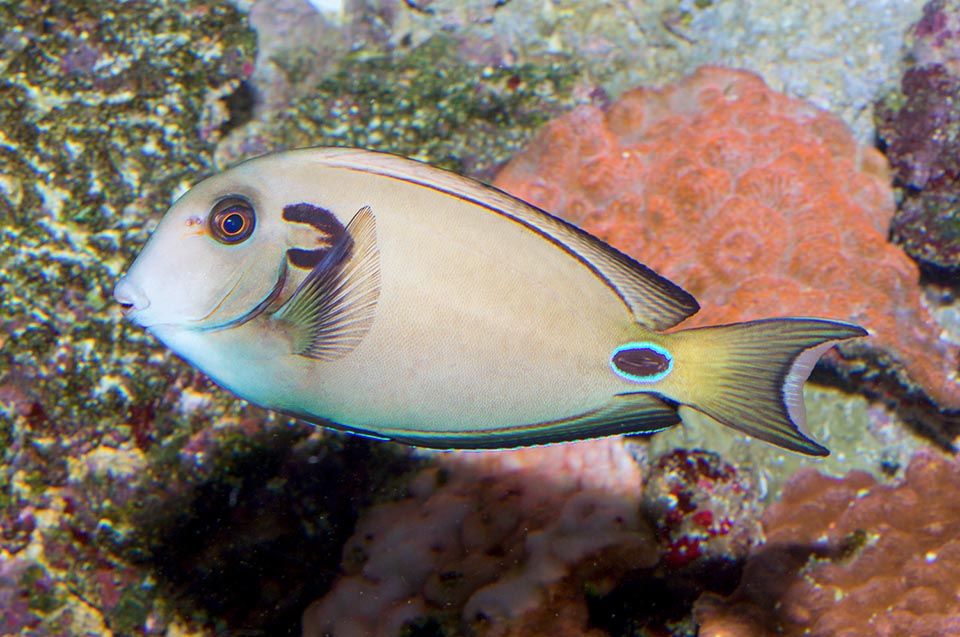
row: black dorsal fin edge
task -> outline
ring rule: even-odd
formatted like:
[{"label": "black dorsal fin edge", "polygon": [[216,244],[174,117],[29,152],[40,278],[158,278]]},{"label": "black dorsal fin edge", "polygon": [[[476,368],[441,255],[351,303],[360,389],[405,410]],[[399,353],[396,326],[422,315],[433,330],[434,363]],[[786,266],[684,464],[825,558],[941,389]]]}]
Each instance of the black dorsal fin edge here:
[{"label": "black dorsal fin edge", "polygon": [[305,149],[315,154],[317,161],[330,166],[379,175],[429,188],[472,203],[519,223],[569,253],[590,269],[621,298],[638,323],[649,329],[659,331],[672,327],[700,310],[694,297],[680,287],[624,253],[570,223],[494,187],[418,161],[399,156],[360,149],[328,148]]}]

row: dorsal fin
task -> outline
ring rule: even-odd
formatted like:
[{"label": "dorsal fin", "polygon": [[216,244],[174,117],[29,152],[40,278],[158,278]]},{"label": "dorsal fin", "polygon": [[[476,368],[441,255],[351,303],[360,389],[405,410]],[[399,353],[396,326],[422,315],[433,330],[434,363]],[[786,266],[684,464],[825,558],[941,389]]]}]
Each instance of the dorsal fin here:
[{"label": "dorsal fin", "polygon": [[337,359],[352,351],[360,342],[372,324],[380,289],[379,252],[376,242],[375,219],[370,207],[366,206],[358,211],[335,243],[302,282],[292,296],[278,309],[273,318],[282,322],[290,334],[295,354],[326,361]]},{"label": "dorsal fin", "polygon": [[358,149],[336,148],[315,148],[302,151],[312,153],[318,161],[327,165],[374,174],[415,184],[468,201],[517,222],[568,252],[591,270],[621,298],[638,323],[651,330],[663,330],[673,326],[698,311],[699,307],[694,297],[672,282],[602,241],[567,222],[493,187],[427,164],[398,156]]}]

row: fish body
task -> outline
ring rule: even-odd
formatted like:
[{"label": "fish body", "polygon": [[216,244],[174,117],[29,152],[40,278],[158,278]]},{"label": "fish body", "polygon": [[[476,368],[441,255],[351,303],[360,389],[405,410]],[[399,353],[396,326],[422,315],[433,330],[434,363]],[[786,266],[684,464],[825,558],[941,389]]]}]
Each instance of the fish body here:
[{"label": "fish body", "polygon": [[173,204],[115,291],[128,316],[227,389],[256,404],[311,421],[369,435],[431,447],[496,448],[662,429],[678,422],[676,406],[686,403],[731,426],[797,451],[818,454],[827,452],[804,433],[801,387],[817,358],[833,341],[865,334],[856,326],[818,319],[777,319],[712,328],[664,332],[698,310],[697,301],[679,287],[596,238],[524,202],[478,182],[407,159],[363,150],[312,148],[254,158],[198,184]]}]

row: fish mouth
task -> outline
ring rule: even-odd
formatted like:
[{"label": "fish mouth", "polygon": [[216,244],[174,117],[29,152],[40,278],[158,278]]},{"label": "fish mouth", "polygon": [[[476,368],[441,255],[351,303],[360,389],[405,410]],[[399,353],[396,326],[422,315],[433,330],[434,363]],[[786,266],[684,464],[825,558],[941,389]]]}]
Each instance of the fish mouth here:
[{"label": "fish mouth", "polygon": [[137,323],[136,318],[140,312],[149,308],[150,304],[149,298],[138,285],[129,278],[125,276],[118,281],[113,291],[113,297],[120,307],[123,318]]}]

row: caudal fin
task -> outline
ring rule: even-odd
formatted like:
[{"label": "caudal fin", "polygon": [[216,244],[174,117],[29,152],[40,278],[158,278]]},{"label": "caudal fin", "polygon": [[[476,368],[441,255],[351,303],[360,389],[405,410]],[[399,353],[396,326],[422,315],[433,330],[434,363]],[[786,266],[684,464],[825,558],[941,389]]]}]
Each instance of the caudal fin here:
[{"label": "caudal fin", "polygon": [[728,325],[684,330],[670,335],[676,360],[677,396],[666,395],[701,411],[723,424],[765,441],[796,451],[812,455],[829,455],[828,450],[810,438],[807,428],[802,388],[817,360],[835,341],[867,335],[867,331],[855,325],[819,319],[787,319],[762,320]]}]

